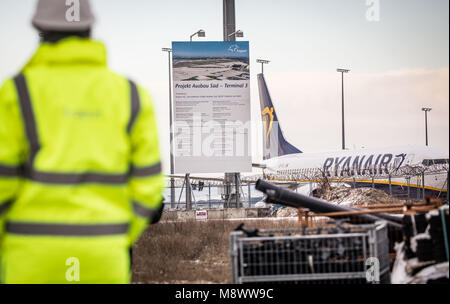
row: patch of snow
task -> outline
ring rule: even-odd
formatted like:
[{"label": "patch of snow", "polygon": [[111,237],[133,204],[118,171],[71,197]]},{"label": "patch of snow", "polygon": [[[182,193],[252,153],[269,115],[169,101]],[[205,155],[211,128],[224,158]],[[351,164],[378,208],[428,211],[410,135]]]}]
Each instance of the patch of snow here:
[{"label": "patch of snow", "polygon": [[359,206],[379,204],[399,203],[401,201],[380,190],[366,187],[362,188],[352,188],[345,184],[334,187],[330,186],[325,188],[323,193],[321,193],[320,198],[329,202],[334,203],[345,206]]},{"label": "patch of snow", "polygon": [[268,207],[266,203],[262,201],[260,201],[256,203],[254,207],[257,208],[266,208]]}]

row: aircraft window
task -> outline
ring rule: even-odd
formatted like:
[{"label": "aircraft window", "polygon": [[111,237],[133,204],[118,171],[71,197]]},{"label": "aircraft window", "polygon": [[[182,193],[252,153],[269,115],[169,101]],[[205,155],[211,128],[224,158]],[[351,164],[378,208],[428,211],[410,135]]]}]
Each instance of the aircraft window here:
[{"label": "aircraft window", "polygon": [[434,164],[445,164],[449,163],[449,159],[424,159],[422,163],[422,164],[426,166],[430,166]]},{"label": "aircraft window", "polygon": [[434,164],[445,164],[449,163],[449,159],[437,159],[433,160],[434,162]]}]

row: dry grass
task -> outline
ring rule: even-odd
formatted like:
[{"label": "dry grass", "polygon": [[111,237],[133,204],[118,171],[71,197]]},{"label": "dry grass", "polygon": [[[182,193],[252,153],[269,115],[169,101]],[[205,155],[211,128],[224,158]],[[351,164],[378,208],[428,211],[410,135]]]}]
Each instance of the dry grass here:
[{"label": "dry grass", "polygon": [[[212,221],[198,222],[194,221],[184,222],[163,222],[149,227],[144,233],[139,241],[133,248],[133,274],[132,279],[133,283],[230,283],[231,279],[229,251],[229,233],[235,229],[241,222],[237,221],[223,221]],[[263,229],[271,229],[294,228],[298,224],[294,221],[274,221],[262,220],[246,222],[246,227],[253,227]]]}]

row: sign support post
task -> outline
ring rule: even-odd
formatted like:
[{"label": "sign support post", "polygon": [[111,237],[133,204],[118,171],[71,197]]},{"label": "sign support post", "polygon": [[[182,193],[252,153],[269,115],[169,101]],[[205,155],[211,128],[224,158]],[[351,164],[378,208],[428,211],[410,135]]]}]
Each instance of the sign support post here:
[{"label": "sign support post", "polygon": [[[236,31],[235,18],[235,0],[223,0],[223,25],[224,41],[235,41],[235,35],[229,35]],[[225,173],[224,182],[226,183],[225,187],[229,189],[227,192],[230,196],[232,192],[231,189],[232,185],[231,182],[234,178],[235,184],[235,198],[236,208],[239,208],[240,201],[239,197],[240,179],[240,173]],[[225,201],[230,201],[227,197]],[[229,176],[227,179],[227,174]]]}]

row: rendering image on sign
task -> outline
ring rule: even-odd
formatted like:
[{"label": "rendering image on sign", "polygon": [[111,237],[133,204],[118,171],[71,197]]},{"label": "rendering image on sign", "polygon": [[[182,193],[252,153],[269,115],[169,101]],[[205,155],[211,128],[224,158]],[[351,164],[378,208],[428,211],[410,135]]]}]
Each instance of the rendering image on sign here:
[{"label": "rendering image on sign", "polygon": [[225,42],[172,42],[174,121],[174,165],[175,173],[211,173],[234,172],[251,172],[250,123],[250,93],[249,42],[227,41]]},{"label": "rendering image on sign", "polygon": [[198,42],[192,43],[174,42],[173,47],[174,52],[173,59],[173,65],[174,81],[191,81],[236,80],[249,80],[250,76],[249,69],[249,59],[248,42]]}]

